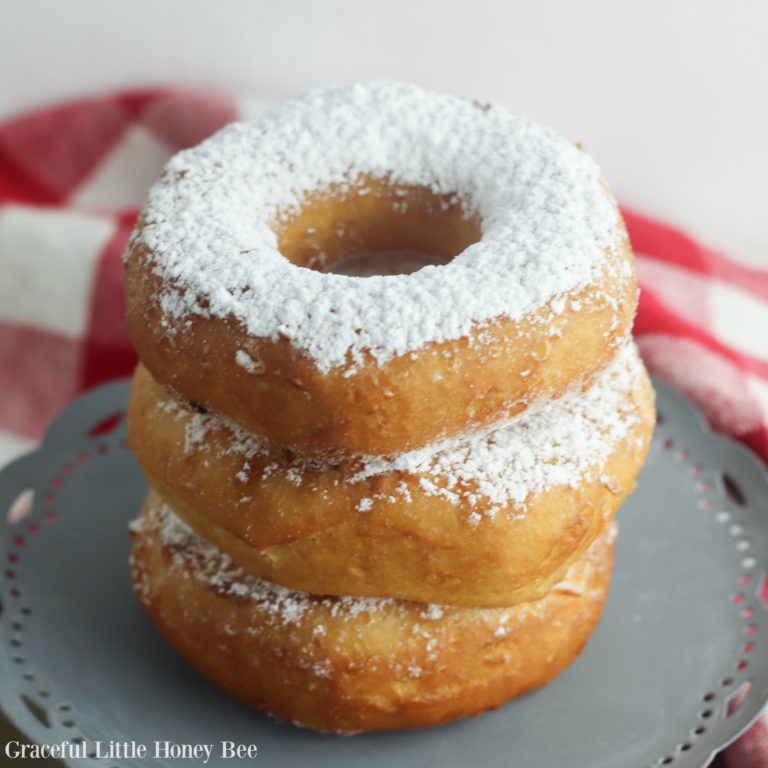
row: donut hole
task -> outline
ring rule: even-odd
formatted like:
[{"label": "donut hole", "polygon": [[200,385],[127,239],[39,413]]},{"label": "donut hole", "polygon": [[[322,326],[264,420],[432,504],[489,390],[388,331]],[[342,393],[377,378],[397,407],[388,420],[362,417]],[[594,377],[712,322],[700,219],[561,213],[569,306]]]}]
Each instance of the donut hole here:
[{"label": "donut hole", "polygon": [[410,274],[427,265],[445,265],[482,236],[480,216],[468,214],[454,195],[439,195],[425,187],[392,184],[386,181],[365,177],[353,185],[331,188],[308,195],[299,212],[280,218],[275,228],[281,253],[290,261],[300,266],[318,271],[362,277],[381,275]]}]

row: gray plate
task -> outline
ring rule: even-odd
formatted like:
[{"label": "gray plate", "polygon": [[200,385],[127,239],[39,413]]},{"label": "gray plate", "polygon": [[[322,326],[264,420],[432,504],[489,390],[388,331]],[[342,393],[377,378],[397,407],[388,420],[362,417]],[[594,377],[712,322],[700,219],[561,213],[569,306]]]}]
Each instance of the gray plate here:
[{"label": "gray plate", "polygon": [[[7,510],[23,489],[34,490],[33,511],[14,525],[0,520],[0,703],[11,721],[38,743],[57,743],[66,739],[132,741],[152,747],[155,740],[218,744],[223,740],[258,745],[261,766],[465,766],[505,766],[547,768],[625,768],[664,764],[700,768],[756,718],[768,697],[768,616],[759,595],[768,562],[768,487],[763,466],[748,451],[707,431],[697,413],[677,394],[657,383],[660,424],[637,490],[621,511],[616,573],[607,610],[599,628],[582,657],[550,686],[476,719],[419,732],[339,737],[298,730],[246,709],[195,674],[165,645],[132,597],[126,563],[129,544],[125,525],[139,508],[147,487],[131,454],[124,448],[124,425],[103,420],[123,409],[129,384],[122,382],[98,389],[73,404],[53,425],[42,448],[0,472],[0,510]],[[196,761],[122,759],[98,762],[108,767],[198,765]],[[95,765],[92,759],[71,759],[69,766]]]}]

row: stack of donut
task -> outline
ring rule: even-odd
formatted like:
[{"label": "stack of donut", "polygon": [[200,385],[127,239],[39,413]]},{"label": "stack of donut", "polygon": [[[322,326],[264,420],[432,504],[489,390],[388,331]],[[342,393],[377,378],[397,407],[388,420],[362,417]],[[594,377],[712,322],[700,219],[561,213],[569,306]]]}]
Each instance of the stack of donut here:
[{"label": "stack of donut", "polygon": [[637,301],[633,258],[620,215],[596,165],[582,150],[548,130],[504,110],[393,83],[319,89],[249,122],[232,124],[200,145],[174,156],[150,194],[125,256],[128,321],[142,362],[135,375],[128,413],[130,442],[152,487],[133,532],[132,573],[137,595],[166,639],[209,679],[256,708],[305,727],[345,733],[428,726],[479,713],[550,681],[578,655],[599,620],[610,582],[617,510],[637,479],[655,423],[652,388],[629,335]]}]

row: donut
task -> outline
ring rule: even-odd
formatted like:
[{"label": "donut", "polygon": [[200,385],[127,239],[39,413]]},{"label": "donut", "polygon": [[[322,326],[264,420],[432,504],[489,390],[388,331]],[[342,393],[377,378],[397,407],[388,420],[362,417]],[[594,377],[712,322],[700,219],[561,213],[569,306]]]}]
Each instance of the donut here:
[{"label": "donut", "polygon": [[[315,90],[252,121],[231,124],[198,146],[173,156],[151,191],[125,254],[125,288],[129,327],[140,357],[156,380],[181,399],[227,417],[248,431],[308,456],[383,455],[414,450],[472,429],[481,429],[593,379],[628,338],[637,302],[633,257],[620,213],[595,163],[581,149],[546,129],[502,109],[387,82]],[[425,266],[409,274],[361,275],[354,263],[370,254],[399,254],[422,254]]]},{"label": "donut", "polygon": [[269,445],[217,416],[194,411],[172,399],[144,368],[137,369],[128,409],[128,439],[151,485],[185,522],[254,575],[283,586],[317,594],[374,596],[475,607],[501,607],[541,598],[605,527],[633,486],[644,459],[655,421],[652,388],[633,344],[622,349],[589,389],[572,393],[544,407],[532,409],[488,433],[390,457],[358,457],[357,461],[329,464],[270,450]]},{"label": "donut", "polygon": [[300,726],[344,733],[425,727],[479,714],[527,691],[545,685],[577,657],[598,622],[609,586],[615,533],[610,526],[544,599],[510,608],[472,609],[420,604],[387,599],[313,596],[284,589],[247,574],[216,548],[199,537],[151,493],[141,517],[132,527],[133,542],[131,568],[136,594],[162,635],[199,672],[243,702]]}]

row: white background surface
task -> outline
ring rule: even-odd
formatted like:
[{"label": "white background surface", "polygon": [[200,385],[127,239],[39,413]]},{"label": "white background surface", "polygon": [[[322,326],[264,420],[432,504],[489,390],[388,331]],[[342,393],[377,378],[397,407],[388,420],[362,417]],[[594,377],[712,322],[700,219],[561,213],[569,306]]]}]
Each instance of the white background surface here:
[{"label": "white background surface", "polygon": [[558,0],[506,2],[502,0],[135,0],[0,0],[0,118],[28,107],[117,87],[162,84],[212,87],[271,99],[286,97],[316,84],[386,77],[401,79],[465,96],[497,100],[586,143],[621,200],[768,263],[768,2],[687,0]]}]

